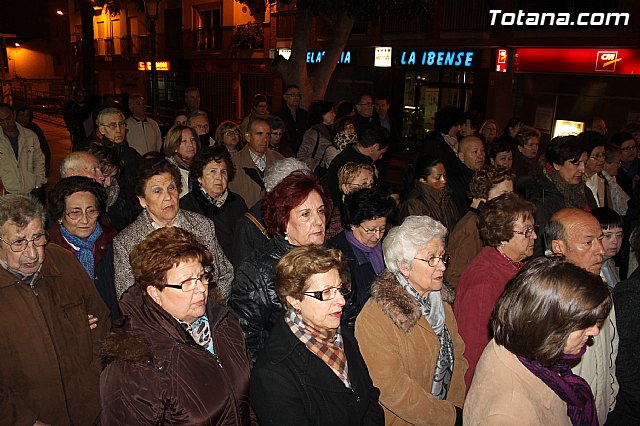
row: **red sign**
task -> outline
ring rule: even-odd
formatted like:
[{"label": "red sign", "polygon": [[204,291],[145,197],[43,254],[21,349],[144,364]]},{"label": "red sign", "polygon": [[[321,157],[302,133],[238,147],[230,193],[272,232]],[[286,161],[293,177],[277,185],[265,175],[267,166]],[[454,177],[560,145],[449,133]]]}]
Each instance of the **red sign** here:
[{"label": "red sign", "polygon": [[640,75],[640,49],[563,49],[541,48],[517,48],[515,59],[515,72],[522,72],[580,73],[599,74],[634,75]]},{"label": "red sign", "polygon": [[507,70],[508,54],[508,50],[506,49],[498,49],[496,55],[496,71],[499,72],[506,72]]}]

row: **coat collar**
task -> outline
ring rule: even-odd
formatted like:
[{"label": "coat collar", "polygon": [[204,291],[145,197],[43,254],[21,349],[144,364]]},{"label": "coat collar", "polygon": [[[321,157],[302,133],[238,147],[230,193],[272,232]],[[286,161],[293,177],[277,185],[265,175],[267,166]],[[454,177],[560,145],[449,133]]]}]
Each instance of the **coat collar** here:
[{"label": "coat collar", "polygon": [[371,295],[374,300],[382,310],[394,323],[398,327],[406,333],[419,321],[422,315],[419,305],[399,284],[393,274],[386,269],[376,280],[372,286],[371,291]]}]

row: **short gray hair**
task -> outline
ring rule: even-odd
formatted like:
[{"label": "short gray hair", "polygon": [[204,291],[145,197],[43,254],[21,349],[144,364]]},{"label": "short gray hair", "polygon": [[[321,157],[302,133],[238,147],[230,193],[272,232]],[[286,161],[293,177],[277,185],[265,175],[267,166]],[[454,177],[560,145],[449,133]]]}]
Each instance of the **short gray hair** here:
[{"label": "short gray hair", "polygon": [[114,107],[110,107],[104,109],[99,112],[96,119],[99,125],[104,125],[103,120],[104,116],[115,115],[120,115],[124,120],[124,114],[118,109]]},{"label": "short gray hair", "polygon": [[264,183],[266,192],[270,192],[272,190],[285,178],[294,172],[300,171],[310,175],[311,172],[308,166],[303,162],[294,158],[286,158],[281,160],[274,162],[272,166],[266,169],[264,177]]},{"label": "short gray hair", "polygon": [[394,227],[389,231],[382,244],[382,248],[385,262],[387,268],[391,273],[399,273],[398,261],[409,268],[418,251],[436,238],[444,239],[447,233],[447,229],[439,222],[428,216],[408,216],[400,226]]},{"label": "short gray hair", "polygon": [[199,110],[200,111],[195,111],[190,113],[188,117],[187,125],[192,128],[192,123],[193,119],[198,117],[202,117],[206,118],[209,123],[209,118],[206,112]]},{"label": "short gray hair", "polygon": [[2,234],[2,227],[10,221],[16,224],[18,228],[22,228],[26,226],[36,218],[40,218],[44,227],[45,217],[44,208],[36,199],[22,195],[8,194],[0,198],[0,237]]},{"label": "short gray hair", "polygon": [[[94,154],[84,151],[75,151],[66,156],[62,161],[60,167],[60,172],[61,178],[65,178],[70,176],[70,171],[79,169],[81,164],[90,156],[95,158]],[[99,164],[99,160],[95,159]]]}]

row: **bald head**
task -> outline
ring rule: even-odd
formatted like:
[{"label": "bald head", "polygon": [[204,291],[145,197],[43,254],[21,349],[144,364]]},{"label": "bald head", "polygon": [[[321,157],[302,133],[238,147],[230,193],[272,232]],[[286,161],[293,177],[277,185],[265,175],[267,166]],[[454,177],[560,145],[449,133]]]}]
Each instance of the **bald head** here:
[{"label": "bald head", "polygon": [[602,230],[597,219],[589,213],[577,208],[564,208],[554,214],[545,228],[544,234],[546,247],[554,254],[563,256],[571,263],[595,274],[599,275],[604,256],[604,249],[602,243]]},{"label": "bald head", "polygon": [[482,140],[475,136],[466,136],[460,141],[458,149],[458,157],[468,168],[474,171],[480,170],[484,165],[485,154]]},{"label": "bald head", "polygon": [[61,179],[72,176],[82,176],[90,178],[104,186],[105,178],[101,171],[99,161],[92,153],[81,151],[73,152],[63,159],[60,168]]}]

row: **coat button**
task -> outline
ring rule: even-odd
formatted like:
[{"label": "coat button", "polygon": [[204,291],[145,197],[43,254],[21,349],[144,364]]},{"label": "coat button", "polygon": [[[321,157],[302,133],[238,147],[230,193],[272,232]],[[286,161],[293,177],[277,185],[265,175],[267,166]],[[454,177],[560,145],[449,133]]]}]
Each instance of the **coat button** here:
[{"label": "coat button", "polygon": [[361,400],[360,396],[356,396],[356,401],[357,403],[361,402]]}]

